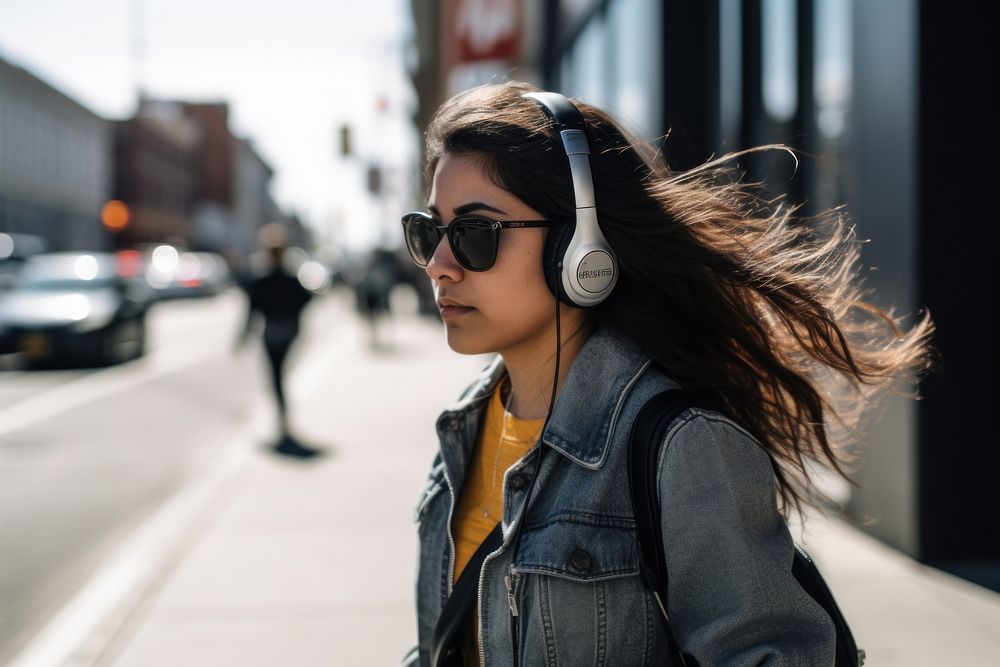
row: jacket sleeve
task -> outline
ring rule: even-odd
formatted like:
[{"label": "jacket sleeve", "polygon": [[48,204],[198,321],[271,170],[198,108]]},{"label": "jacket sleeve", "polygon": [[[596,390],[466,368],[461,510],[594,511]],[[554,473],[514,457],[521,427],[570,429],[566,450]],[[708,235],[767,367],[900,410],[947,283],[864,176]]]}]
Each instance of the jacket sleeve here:
[{"label": "jacket sleeve", "polygon": [[777,508],[775,483],[768,455],[753,438],[734,423],[716,413],[697,410],[687,413],[670,429],[660,455],[658,479],[663,537],[669,584],[667,607],[678,643],[704,667],[715,665],[833,665],[835,650],[835,629],[828,615],[799,585],[791,573],[794,546],[787,525]]}]

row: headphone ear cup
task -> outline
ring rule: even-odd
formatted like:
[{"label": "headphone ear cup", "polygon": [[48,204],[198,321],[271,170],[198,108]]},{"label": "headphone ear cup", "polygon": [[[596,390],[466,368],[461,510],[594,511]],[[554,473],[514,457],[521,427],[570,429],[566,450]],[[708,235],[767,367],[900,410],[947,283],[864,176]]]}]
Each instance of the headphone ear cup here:
[{"label": "headphone ear cup", "polygon": [[575,224],[567,224],[550,228],[546,236],[543,253],[543,269],[546,282],[550,290],[560,301],[569,305],[574,305],[568,298],[562,287],[562,272],[560,265],[574,233]]}]

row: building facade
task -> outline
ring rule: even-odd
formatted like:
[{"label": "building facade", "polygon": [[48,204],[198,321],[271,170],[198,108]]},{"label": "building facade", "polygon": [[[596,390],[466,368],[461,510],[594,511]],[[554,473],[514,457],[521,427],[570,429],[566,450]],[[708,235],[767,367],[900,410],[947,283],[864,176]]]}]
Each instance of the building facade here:
[{"label": "building facade", "polygon": [[257,233],[266,223],[276,221],[280,215],[275,204],[270,195],[270,183],[273,176],[273,170],[256,151],[249,140],[234,138],[231,143],[234,170],[233,177],[233,213],[237,223],[230,236],[229,243],[243,254],[248,254],[256,248]]},{"label": "building facade", "polygon": [[[146,243],[172,243],[192,249],[225,252],[236,264],[253,252],[257,231],[265,222],[282,217],[269,192],[274,172],[246,138],[235,137],[229,128],[229,110],[226,102],[193,102],[141,99],[134,117],[120,121],[106,121],[22,68],[0,58],[0,231],[42,237],[50,250],[124,248]],[[125,203],[128,218],[111,232],[101,224],[102,208],[113,198]]]},{"label": "building facade", "polygon": [[80,104],[22,68],[0,58],[0,231],[30,234],[44,237],[53,250],[75,248],[106,249],[111,241],[100,223],[101,208],[111,195],[113,138],[110,124]]},{"label": "building facade", "polygon": [[143,99],[135,116],[118,124],[116,160],[116,196],[126,203],[132,213],[132,222],[116,236],[123,247],[138,243],[159,242],[171,243],[195,250],[222,252],[236,265],[254,252],[257,230],[277,215],[270,191],[273,170],[246,139],[235,136],[229,127],[229,108],[225,102],[197,102]]},{"label": "building facade", "polygon": [[202,138],[200,126],[184,116],[176,103],[143,100],[133,118],[115,123],[115,198],[127,204],[130,218],[128,225],[115,235],[119,247],[131,247],[139,244],[171,241],[181,245],[190,245],[194,231],[191,216],[197,188],[196,173],[198,150]]}]

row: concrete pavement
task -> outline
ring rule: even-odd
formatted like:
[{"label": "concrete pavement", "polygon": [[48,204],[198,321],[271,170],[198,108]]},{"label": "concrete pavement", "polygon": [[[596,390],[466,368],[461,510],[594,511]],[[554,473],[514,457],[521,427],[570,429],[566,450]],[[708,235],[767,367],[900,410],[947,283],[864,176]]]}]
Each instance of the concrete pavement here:
[{"label": "concrete pavement", "polygon": [[[412,317],[397,318],[385,349],[371,351],[366,331],[344,307],[343,328],[336,332],[310,331],[310,341],[291,373],[292,424],[303,442],[326,450],[326,455],[308,461],[275,456],[264,448],[274,417],[263,403],[259,419],[232,437],[229,453],[176,507],[159,540],[147,541],[146,576],[135,579],[129,590],[90,618],[86,633],[50,627],[19,664],[155,666],[260,665],[394,665],[415,641],[413,603],[416,545],[412,511],[435,446],[433,426],[436,413],[453,398],[485,360],[454,355],[446,347],[440,325]],[[1000,595],[913,562],[836,519],[811,519],[802,540],[820,566],[872,665],[1000,665]]]}]

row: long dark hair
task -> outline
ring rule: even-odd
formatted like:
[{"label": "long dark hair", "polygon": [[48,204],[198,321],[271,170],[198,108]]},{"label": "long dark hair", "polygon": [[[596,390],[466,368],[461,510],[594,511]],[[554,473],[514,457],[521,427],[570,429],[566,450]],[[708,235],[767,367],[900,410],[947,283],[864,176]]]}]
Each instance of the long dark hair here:
[{"label": "long dark hair", "polygon": [[[840,209],[805,220],[782,197],[766,199],[755,185],[742,182],[735,166],[738,153],[685,172],[672,172],[657,152],[622,129],[606,112],[582,102],[575,102],[587,122],[598,215],[603,233],[619,258],[621,274],[614,292],[594,313],[600,324],[623,331],[643,349],[664,372],[748,429],[769,453],[785,510],[809,500],[809,459],[825,463],[845,477],[843,441],[858,432],[861,419],[878,394],[915,380],[930,367],[928,341],[934,327],[927,313],[907,329],[900,318],[871,304],[859,278],[859,243]],[[534,102],[521,97],[534,87],[514,82],[475,88],[453,97],[438,110],[427,131],[427,183],[444,153],[479,156],[486,177],[547,217],[560,217],[575,207],[568,164],[553,127]]]}]

